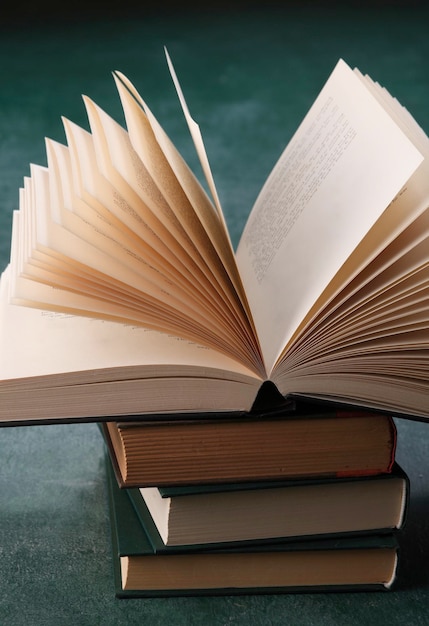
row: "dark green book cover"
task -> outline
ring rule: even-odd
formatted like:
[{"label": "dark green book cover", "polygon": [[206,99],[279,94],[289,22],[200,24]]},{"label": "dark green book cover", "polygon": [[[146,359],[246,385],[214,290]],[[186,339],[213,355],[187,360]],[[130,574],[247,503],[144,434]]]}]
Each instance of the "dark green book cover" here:
[{"label": "dark green book cover", "polygon": [[[219,483],[204,483],[185,485],[165,485],[158,487],[159,491],[163,498],[175,497],[231,491],[252,490],[273,488],[285,486],[298,486],[304,484],[322,484],[338,482],[350,482],[385,479],[399,477],[406,481],[409,486],[409,479],[402,467],[395,461],[390,473],[358,476],[330,477],[322,476],[324,477],[313,476],[301,478],[290,478],[283,480],[265,480]],[[133,491],[134,487],[128,490]]]},{"label": "dark green book cover", "polygon": [[[397,558],[397,542],[392,534],[325,540],[298,542],[283,542],[258,544],[250,546],[239,542],[232,548],[222,547],[191,552],[184,549],[159,546],[157,553],[153,547],[153,526],[144,528],[125,490],[119,488],[109,462],[108,477],[114,567],[116,592],[119,597],[149,597],[179,595],[205,595],[263,593],[365,589],[386,589],[391,587],[396,576]],[[123,559],[141,569],[150,584],[140,587],[124,588],[120,565]],[[238,565],[238,574],[244,576],[244,583],[236,579],[232,584],[230,573]],[[274,582],[267,563],[271,561],[278,577]],[[249,560],[252,568],[250,585],[246,565]],[[164,569],[164,576],[159,577],[159,566],[162,562]],[[166,575],[170,567],[175,577]]]},{"label": "dark green book cover", "polygon": [[[245,540],[248,544],[268,542],[298,541],[347,535],[378,534],[398,531],[405,522],[409,498],[409,480],[404,471],[396,463],[392,473],[371,477],[270,481],[216,485],[205,485],[159,488],[158,492],[165,499],[171,498],[167,525],[164,519],[165,509],[159,514],[161,527],[157,527],[150,510],[138,488],[130,488],[126,490],[140,520],[148,530],[155,551],[162,549],[164,545],[184,547],[189,550],[197,550],[211,545],[226,546]],[[149,499],[159,511],[160,503],[152,500],[156,493],[149,490]]]}]

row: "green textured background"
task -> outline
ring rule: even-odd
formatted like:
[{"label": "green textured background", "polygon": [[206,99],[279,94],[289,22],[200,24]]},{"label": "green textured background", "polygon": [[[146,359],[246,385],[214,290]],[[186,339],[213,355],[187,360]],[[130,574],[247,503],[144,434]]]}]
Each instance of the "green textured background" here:
[{"label": "green textured background", "polygon": [[[201,126],[220,195],[235,243],[260,186],[340,56],[387,86],[429,132],[429,11],[416,3],[370,3],[366,5],[318,3],[232,5],[228,8],[174,9],[174,3],[160,5],[158,10],[118,3],[102,19],[102,3],[63,4],[61,17],[47,0],[38,4],[3,2],[0,17],[0,264],[2,269],[8,260],[11,212],[17,206],[18,190],[30,162],[45,163],[43,136],[64,140],[60,119],[62,114],[86,126],[80,94],[85,92],[110,113],[120,117],[119,105],[110,71],[120,68],[134,83],[191,164],[195,159],[165,64],[162,45],[169,47],[193,115]],[[67,425],[0,429],[0,625],[144,625],[153,626],[212,624],[280,625],[429,624],[429,459],[429,424],[400,421],[398,458],[411,477],[412,492],[407,526],[402,537],[402,557],[397,589],[392,593],[318,594],[241,597],[117,600],[114,595],[103,459],[103,443],[95,425]]]}]

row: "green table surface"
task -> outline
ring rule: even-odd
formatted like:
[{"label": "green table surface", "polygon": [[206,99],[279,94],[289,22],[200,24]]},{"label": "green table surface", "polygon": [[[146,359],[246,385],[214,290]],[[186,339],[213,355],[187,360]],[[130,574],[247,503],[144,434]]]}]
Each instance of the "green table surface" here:
[{"label": "green table surface", "polygon": [[[0,18],[0,263],[3,269],[8,260],[11,212],[17,206],[18,189],[32,162],[44,164],[44,135],[64,142],[60,115],[86,126],[80,94],[86,93],[111,114],[121,117],[111,71],[118,68],[130,77],[191,165],[197,164],[165,64],[163,46],[168,45],[194,118],[200,123],[234,244],[261,184],[340,56],[381,82],[409,108],[425,130],[429,132],[429,11],[415,3],[369,3],[363,9],[348,3],[300,3],[269,8],[269,4],[215,8],[170,10],[164,3],[157,12],[141,6],[139,13],[127,11],[121,2],[103,18],[100,5],[68,3],[66,17],[47,14],[48,2],[35,5],[11,3],[11,14]],[[146,624],[150,626],[213,624],[280,625],[429,624],[429,459],[429,424],[403,420],[398,421],[398,458],[411,478],[411,497],[407,524],[401,536],[402,555],[396,591],[385,593],[347,593],[119,600],[114,595],[102,441],[95,424],[0,428],[0,625],[115,625]]]}]

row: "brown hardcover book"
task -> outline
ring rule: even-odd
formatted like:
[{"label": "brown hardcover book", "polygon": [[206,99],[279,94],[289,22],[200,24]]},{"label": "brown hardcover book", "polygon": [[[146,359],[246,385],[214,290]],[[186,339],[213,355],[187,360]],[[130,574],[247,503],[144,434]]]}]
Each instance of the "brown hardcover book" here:
[{"label": "brown hardcover book", "polygon": [[271,419],[243,418],[224,420],[185,420],[142,422],[111,422],[104,424],[103,428],[118,479],[122,486],[153,486],[201,483],[216,483],[316,476],[349,476],[377,474],[390,471],[394,460],[396,440],[396,430],[392,418],[383,415],[349,411],[333,411],[324,414]]}]

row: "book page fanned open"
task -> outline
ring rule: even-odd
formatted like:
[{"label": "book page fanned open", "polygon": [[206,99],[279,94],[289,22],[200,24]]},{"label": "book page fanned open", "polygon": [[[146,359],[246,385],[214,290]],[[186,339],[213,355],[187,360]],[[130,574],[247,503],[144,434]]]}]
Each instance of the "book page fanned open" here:
[{"label": "book page fanned open", "polygon": [[2,275],[0,295],[0,423],[71,420],[163,413],[249,412],[264,381],[271,380],[282,396],[300,395],[418,417],[429,417],[428,379],[429,313],[427,294],[429,283],[429,139],[412,117],[385,89],[340,60],[266,181],[250,213],[237,250],[233,250],[200,130],[190,113],[168,54],[169,67],[212,197],[207,194],[132,83],[120,71],[113,74],[126,121],[124,128],[85,95],[89,132],[64,118],[66,145],[46,138],[47,167],[32,165],[20,191],[19,209],[14,211],[10,264]]}]

